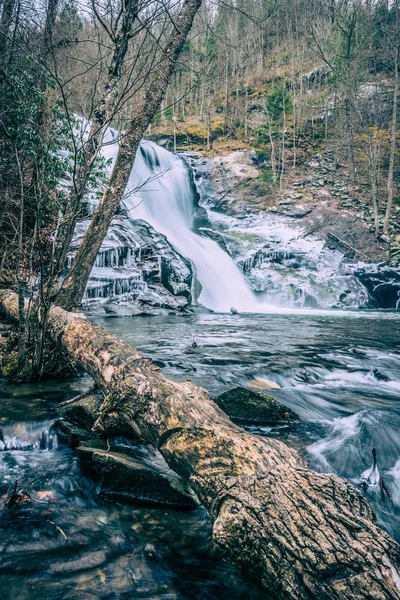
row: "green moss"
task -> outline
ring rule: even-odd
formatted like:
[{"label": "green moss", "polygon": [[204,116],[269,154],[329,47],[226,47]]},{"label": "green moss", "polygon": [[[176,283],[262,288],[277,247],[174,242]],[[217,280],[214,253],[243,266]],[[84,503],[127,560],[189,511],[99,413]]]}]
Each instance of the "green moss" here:
[{"label": "green moss", "polygon": [[4,356],[2,362],[2,373],[4,377],[8,378],[12,377],[17,373],[18,369],[18,353],[14,352]]},{"label": "green moss", "polygon": [[276,424],[285,423],[298,420],[298,416],[288,408],[270,397],[245,388],[237,387],[222,394],[214,400],[222,410],[235,421],[239,422],[248,423],[268,424],[272,425]]},{"label": "green moss", "polygon": [[31,363],[27,361],[23,367],[19,370],[18,363],[18,352],[12,352],[3,357],[2,364],[2,374],[5,378],[23,380],[30,379],[32,375],[32,370]]}]

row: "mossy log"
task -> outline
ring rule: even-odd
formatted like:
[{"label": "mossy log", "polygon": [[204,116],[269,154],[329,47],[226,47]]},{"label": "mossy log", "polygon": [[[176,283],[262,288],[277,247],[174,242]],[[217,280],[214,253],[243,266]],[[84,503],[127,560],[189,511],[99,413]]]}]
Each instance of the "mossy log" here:
[{"label": "mossy log", "polygon": [[[234,563],[260,582],[270,597],[282,599],[400,599],[400,548],[375,522],[373,512],[368,503],[352,485],[334,474],[324,475],[311,471],[296,452],[277,440],[252,436],[231,422],[227,415],[211,401],[207,392],[189,381],[179,383],[168,380],[150,360],[144,358],[134,349],[81,315],[55,307],[49,311],[48,334],[92,376],[105,395],[96,427],[104,431],[120,422],[160,450],[170,466],[188,482],[209,512],[213,521],[213,539],[216,548],[225,559]],[[16,318],[18,314],[17,296],[11,292],[1,294],[0,305],[8,315]]]}]

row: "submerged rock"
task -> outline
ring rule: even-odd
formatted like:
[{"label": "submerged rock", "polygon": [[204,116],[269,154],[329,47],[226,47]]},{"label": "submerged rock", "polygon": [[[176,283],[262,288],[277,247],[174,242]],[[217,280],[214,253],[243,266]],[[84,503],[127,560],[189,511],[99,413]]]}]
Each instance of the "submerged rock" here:
[{"label": "submerged rock", "polygon": [[199,504],[194,494],[184,481],[174,472],[170,469],[160,454],[152,448],[147,446],[113,449],[108,450],[104,442],[92,442],[79,445],[77,451],[83,473],[100,482],[104,496],[117,499],[153,506],[162,506],[183,509],[195,508]]},{"label": "submerged rock", "polygon": [[243,423],[272,425],[286,423],[299,420],[299,417],[295,413],[285,406],[272,398],[263,394],[241,387],[238,387],[223,393],[215,399],[216,404],[234,420]]},{"label": "submerged rock", "polygon": [[139,444],[131,429],[127,432],[126,427],[118,418],[111,415],[107,422],[107,430],[110,436],[119,436],[127,434],[128,438],[111,438],[105,441],[93,430],[94,423],[99,416],[103,398],[101,392],[95,392],[67,403],[59,408],[60,418],[52,425],[61,442],[77,450],[82,473],[101,483],[103,496],[129,502],[149,505],[188,509],[198,506],[197,498],[184,481],[173,471],[168,466],[161,454],[151,446]]}]

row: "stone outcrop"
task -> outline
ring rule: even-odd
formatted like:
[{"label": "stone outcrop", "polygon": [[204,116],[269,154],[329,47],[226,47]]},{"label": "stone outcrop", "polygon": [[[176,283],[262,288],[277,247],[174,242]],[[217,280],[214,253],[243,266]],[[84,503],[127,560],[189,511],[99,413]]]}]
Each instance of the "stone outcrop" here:
[{"label": "stone outcrop", "polygon": [[215,208],[228,213],[236,213],[245,212],[249,205],[258,202],[260,191],[257,182],[260,172],[254,161],[250,152],[246,150],[238,150],[226,156],[213,158],[207,165],[208,173],[208,177],[214,189],[212,195]]},{"label": "stone outcrop", "polygon": [[400,309],[400,269],[388,266],[369,265],[358,269],[354,273],[367,290],[369,298],[369,308]]},{"label": "stone outcrop", "polygon": [[[192,272],[190,263],[172,248],[165,236],[157,232],[145,221],[128,219],[122,215],[114,219],[97,256],[88,284],[83,302],[85,309],[99,315],[163,314],[172,311],[182,310],[189,303],[191,296]],[[70,263],[88,226],[89,221],[83,221],[78,224],[69,259]]]}]

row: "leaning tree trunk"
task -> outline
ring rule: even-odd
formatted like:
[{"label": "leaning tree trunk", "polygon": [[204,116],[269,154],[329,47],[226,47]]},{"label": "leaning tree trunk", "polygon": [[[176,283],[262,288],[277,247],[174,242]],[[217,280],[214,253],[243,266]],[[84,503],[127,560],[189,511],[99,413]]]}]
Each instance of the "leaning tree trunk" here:
[{"label": "leaning tree trunk", "polygon": [[[367,502],[351,484],[335,475],[318,474],[310,470],[295,451],[279,441],[251,435],[232,423],[229,419],[210,399],[206,391],[187,380],[181,383],[169,381],[149,359],[145,359],[133,348],[79,314],[69,313],[58,307],[52,307],[48,320],[48,333],[69,356],[80,363],[94,379],[106,396],[95,428],[106,433],[118,423],[158,449],[173,469],[189,482],[210,514],[213,521],[213,538],[216,549],[225,559],[234,563],[260,582],[270,597],[287,600],[334,599],[400,599],[400,548],[375,522],[372,510]],[[0,306],[10,316],[18,318],[18,301],[15,293],[7,292],[0,298]]]},{"label": "leaning tree trunk", "polygon": [[166,46],[162,51],[162,56],[153,76],[142,107],[128,126],[128,130],[122,139],[117,157],[110,180],[88,229],[81,243],[71,269],[64,281],[63,285],[57,298],[57,305],[69,310],[75,310],[80,306],[89,277],[98,251],[107,233],[108,229],[125,192],[138,146],[154,116],[159,109],[180,52],[184,44],[202,0],[185,0],[179,15],[174,24],[174,29]]},{"label": "leaning tree trunk", "polygon": [[96,109],[90,128],[88,139],[80,150],[78,164],[73,179],[73,186],[67,204],[62,224],[59,229],[57,240],[58,246],[56,273],[57,281],[61,272],[65,267],[67,254],[70,248],[77,221],[81,213],[83,200],[88,189],[90,177],[101,149],[104,136],[114,117],[123,98],[120,97],[120,83],[132,33],[132,28],[138,14],[139,6],[137,0],[131,0],[125,4],[126,8],[123,12],[119,28],[114,32],[113,43],[113,53],[105,87],[105,93]]}]

